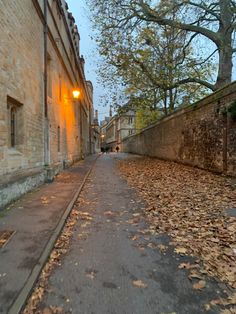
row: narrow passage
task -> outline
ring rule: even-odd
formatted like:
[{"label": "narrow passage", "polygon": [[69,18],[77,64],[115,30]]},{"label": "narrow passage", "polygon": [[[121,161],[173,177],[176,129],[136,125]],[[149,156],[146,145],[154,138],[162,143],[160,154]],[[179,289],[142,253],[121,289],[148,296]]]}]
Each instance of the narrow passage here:
[{"label": "narrow passage", "polygon": [[174,249],[169,246],[166,250],[160,249],[170,243],[167,235],[157,236],[148,226],[143,215],[145,204],[137,195],[136,191],[127,184],[124,178],[122,178],[116,166],[117,160],[123,154],[104,154],[97,161],[83,190],[78,202],[79,218],[75,227],[71,247],[51,276],[48,289],[40,306],[41,310],[53,306],[64,309],[65,313],[100,314],[183,314],[219,313],[217,308],[206,311],[204,305],[215,299],[222,288],[212,279],[208,280],[205,289],[197,291],[193,290],[186,270],[178,268],[179,264],[185,262],[192,262],[193,258],[178,255],[174,253]]}]

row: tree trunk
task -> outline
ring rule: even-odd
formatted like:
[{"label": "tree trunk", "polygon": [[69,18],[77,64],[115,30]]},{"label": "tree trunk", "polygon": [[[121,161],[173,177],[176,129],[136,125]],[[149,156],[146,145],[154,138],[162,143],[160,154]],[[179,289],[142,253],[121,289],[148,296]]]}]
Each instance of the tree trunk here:
[{"label": "tree trunk", "polygon": [[231,5],[230,0],[219,0],[220,12],[220,23],[219,27],[218,34],[221,39],[221,43],[218,45],[219,53],[219,65],[217,79],[215,85],[217,89],[231,82],[232,76],[232,70],[233,66],[232,59],[232,39],[233,27],[232,29],[233,14],[231,9]]},{"label": "tree trunk", "polygon": [[217,78],[216,85],[215,85],[217,89],[222,87],[227,84],[231,82],[232,76],[232,69],[233,65],[232,60],[232,48],[228,46],[224,46],[219,48],[219,65]]},{"label": "tree trunk", "polygon": [[167,103],[167,92],[165,89],[164,94],[164,114],[167,115],[168,114]]},{"label": "tree trunk", "polygon": [[169,91],[169,112],[173,112],[174,110],[174,104],[173,95],[173,91],[171,88]]}]

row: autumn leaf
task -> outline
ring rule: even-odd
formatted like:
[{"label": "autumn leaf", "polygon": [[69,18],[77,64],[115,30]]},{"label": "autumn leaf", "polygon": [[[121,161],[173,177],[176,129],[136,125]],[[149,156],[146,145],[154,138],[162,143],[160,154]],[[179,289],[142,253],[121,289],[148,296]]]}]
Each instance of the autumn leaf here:
[{"label": "autumn leaf", "polygon": [[142,288],[147,288],[147,284],[146,284],[141,280],[135,280],[132,282],[135,287]]},{"label": "autumn leaf", "polygon": [[182,254],[185,255],[187,253],[187,249],[183,247],[178,247],[173,250],[178,254]]},{"label": "autumn leaf", "polygon": [[204,287],[205,289],[206,283],[204,280],[200,280],[199,282],[194,284],[193,287],[193,289],[198,290],[202,290]]},{"label": "autumn leaf", "polygon": [[211,305],[209,304],[205,304],[204,307],[206,311],[209,311],[211,309]]},{"label": "autumn leaf", "polygon": [[220,314],[236,314],[236,308],[232,308],[228,309],[225,309],[220,312]]},{"label": "autumn leaf", "polygon": [[105,210],[104,215],[111,216],[109,215],[113,215],[115,214],[111,211],[106,211]]},{"label": "autumn leaf", "polygon": [[165,252],[168,248],[168,247],[162,244],[158,244],[157,246],[158,248],[161,252]]}]

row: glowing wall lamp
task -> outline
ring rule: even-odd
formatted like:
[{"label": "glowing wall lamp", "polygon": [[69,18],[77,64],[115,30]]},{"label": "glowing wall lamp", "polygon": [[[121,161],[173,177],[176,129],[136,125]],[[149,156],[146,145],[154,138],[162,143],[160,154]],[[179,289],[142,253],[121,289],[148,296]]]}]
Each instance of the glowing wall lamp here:
[{"label": "glowing wall lamp", "polygon": [[80,95],[80,90],[76,89],[72,91],[73,97],[74,99],[78,99]]}]

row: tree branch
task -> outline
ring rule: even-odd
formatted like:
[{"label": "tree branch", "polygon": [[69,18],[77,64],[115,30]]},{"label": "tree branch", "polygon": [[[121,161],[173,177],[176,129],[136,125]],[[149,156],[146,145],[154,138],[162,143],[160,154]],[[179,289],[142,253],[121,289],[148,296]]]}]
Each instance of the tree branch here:
[{"label": "tree branch", "polygon": [[181,85],[189,83],[196,83],[204,86],[212,90],[213,91],[217,90],[216,89],[215,85],[212,84],[203,80],[196,78],[188,78],[181,80],[175,83],[168,88],[175,88]]},{"label": "tree branch", "polygon": [[167,25],[176,28],[188,31],[199,33],[213,41],[217,46],[222,43],[222,39],[220,35],[219,34],[208,29],[200,26],[183,23],[173,20],[161,17],[158,14],[155,10],[151,9],[149,5],[146,4],[143,0],[139,0],[139,5],[142,10],[142,14],[141,14],[137,11],[136,10],[136,15],[141,19],[158,23],[160,25]]},{"label": "tree branch", "polygon": [[214,11],[208,7],[203,4],[200,3],[198,4],[191,1],[188,1],[187,4],[197,7],[214,16],[214,18],[215,16],[217,20],[220,21],[220,16]]},{"label": "tree branch", "polygon": [[214,50],[207,58],[200,62],[195,63],[194,66],[201,66],[202,65],[210,59],[218,50],[218,48]]}]

